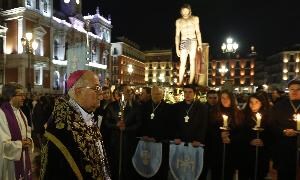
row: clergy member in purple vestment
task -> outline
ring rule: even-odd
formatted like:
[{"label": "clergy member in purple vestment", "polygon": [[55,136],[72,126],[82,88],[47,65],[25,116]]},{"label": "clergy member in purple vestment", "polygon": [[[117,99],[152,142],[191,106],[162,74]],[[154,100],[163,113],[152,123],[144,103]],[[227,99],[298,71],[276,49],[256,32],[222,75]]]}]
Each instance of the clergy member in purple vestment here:
[{"label": "clergy member in purple vestment", "polygon": [[31,180],[31,173],[30,158],[29,156],[30,150],[33,150],[33,145],[31,137],[31,130],[28,125],[26,117],[20,108],[23,104],[25,97],[22,86],[16,83],[9,83],[4,85],[2,89],[2,95],[3,101],[0,108],[0,180],[16,180],[22,179]]}]

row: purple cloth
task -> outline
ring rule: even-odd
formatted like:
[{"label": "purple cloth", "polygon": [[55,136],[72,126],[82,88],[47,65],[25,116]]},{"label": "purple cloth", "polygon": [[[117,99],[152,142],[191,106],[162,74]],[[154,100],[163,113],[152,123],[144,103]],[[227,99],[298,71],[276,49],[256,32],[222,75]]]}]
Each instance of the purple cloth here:
[{"label": "purple cloth", "polygon": [[[2,102],[1,108],[3,111],[6,117],[11,136],[11,140],[14,141],[22,140],[22,137],[20,129],[15,115],[11,106],[8,102],[4,102],[3,104]],[[22,177],[27,180],[31,180],[31,165],[29,155],[28,148],[22,150],[25,151],[25,168],[23,162],[24,162],[23,151],[21,155],[21,159],[17,161],[14,161],[15,167],[15,173],[16,179],[20,179],[18,178]],[[21,114],[25,124],[25,120],[22,114],[21,112]]]}]

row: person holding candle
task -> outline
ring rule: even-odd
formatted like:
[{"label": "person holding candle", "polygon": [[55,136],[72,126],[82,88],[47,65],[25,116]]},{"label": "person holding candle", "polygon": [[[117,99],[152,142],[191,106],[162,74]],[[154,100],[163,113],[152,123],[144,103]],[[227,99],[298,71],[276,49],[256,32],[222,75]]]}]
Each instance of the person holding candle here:
[{"label": "person holding candle", "polygon": [[[271,137],[270,126],[270,105],[268,101],[262,93],[259,92],[254,94],[250,95],[248,101],[244,110],[246,127],[247,137],[246,141],[247,147],[247,151],[245,156],[246,160],[244,164],[245,170],[248,170],[248,175],[250,179],[255,179],[254,177],[255,175],[257,180],[263,180],[266,176],[268,172],[269,167],[270,153],[270,141]],[[257,157],[255,156],[258,152]]]},{"label": "person holding candle", "polygon": [[2,91],[2,97],[4,102],[2,102],[0,112],[0,180],[6,180],[25,179],[32,180],[32,174],[30,157],[29,155],[33,149],[33,141],[31,137],[31,129],[27,122],[26,117],[20,108],[23,104],[25,97],[23,88],[20,84],[14,83],[8,83],[3,86]]},{"label": "person holding candle", "polygon": [[[208,154],[208,161],[209,168],[211,172],[211,180],[218,180],[222,179],[222,163],[223,157],[224,147],[226,148],[225,155],[224,175],[223,179],[233,179],[234,169],[239,169],[241,163],[238,161],[241,157],[240,149],[240,144],[241,140],[244,136],[242,131],[242,127],[244,119],[243,113],[238,109],[234,95],[230,91],[226,90],[221,90],[219,99],[220,100],[215,108],[211,111],[209,115],[207,139],[208,139],[206,146]],[[228,128],[222,127],[224,126],[224,122],[228,124]],[[242,178],[242,174],[240,174],[240,178]]]},{"label": "person holding candle", "polygon": [[275,135],[275,152],[277,156],[276,160],[278,175],[278,180],[285,179],[296,179],[296,169],[299,163],[296,159],[297,157],[297,122],[295,116],[300,113],[300,79],[292,79],[288,84],[288,88],[289,92],[288,94],[289,98],[282,100],[274,105],[272,113],[272,118],[273,122],[272,125],[272,129]]},{"label": "person holding candle", "polygon": [[[108,105],[106,114],[104,118],[103,122],[109,131],[110,137],[108,144],[108,148],[111,156],[110,162],[112,171],[112,179],[135,179],[136,175],[131,161],[133,155],[137,144],[137,137],[136,139],[137,132],[141,125],[141,113],[140,108],[137,102],[133,101],[130,87],[128,85],[124,85],[118,88],[120,98],[116,98],[116,100]],[[121,158],[121,173],[119,178],[119,176],[120,160]],[[121,109],[124,108],[124,111]]]}]

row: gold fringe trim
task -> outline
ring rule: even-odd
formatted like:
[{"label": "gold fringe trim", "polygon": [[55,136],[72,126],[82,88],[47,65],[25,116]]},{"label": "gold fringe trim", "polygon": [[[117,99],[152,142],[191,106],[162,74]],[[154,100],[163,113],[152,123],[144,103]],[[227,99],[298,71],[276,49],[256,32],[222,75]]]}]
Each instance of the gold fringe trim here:
[{"label": "gold fringe trim", "polygon": [[48,138],[62,153],[66,159],[76,176],[79,180],[83,180],[82,174],[81,173],[75,161],[72,156],[68,150],[59,139],[58,139],[52,134],[46,131],[45,132],[44,136]]}]

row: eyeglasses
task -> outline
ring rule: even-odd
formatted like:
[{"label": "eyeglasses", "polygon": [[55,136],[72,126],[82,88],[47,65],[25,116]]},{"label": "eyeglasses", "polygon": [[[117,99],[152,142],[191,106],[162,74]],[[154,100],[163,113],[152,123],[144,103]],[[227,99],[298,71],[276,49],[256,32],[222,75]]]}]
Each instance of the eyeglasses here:
[{"label": "eyeglasses", "polygon": [[77,87],[80,88],[85,88],[93,90],[95,93],[100,94],[102,92],[102,88],[101,87],[97,85],[98,86],[92,87],[88,86],[84,87]]}]

